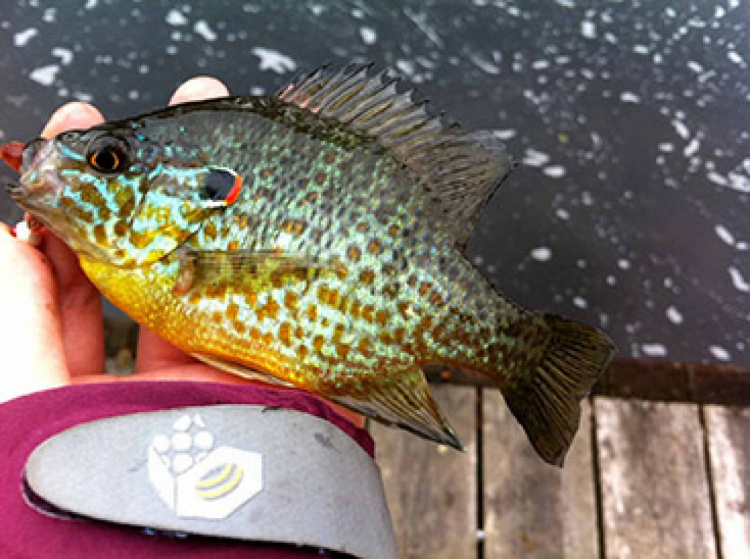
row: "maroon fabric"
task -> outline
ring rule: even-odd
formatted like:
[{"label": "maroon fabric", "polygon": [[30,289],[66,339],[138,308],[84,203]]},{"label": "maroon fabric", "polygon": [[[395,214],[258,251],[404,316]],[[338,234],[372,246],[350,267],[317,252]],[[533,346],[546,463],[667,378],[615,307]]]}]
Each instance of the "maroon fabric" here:
[{"label": "maroon fabric", "polygon": [[367,432],[355,426],[314,396],[295,390],[282,390],[256,385],[229,385],[214,383],[180,382],[118,382],[66,387],[28,395],[0,405],[0,448],[6,459],[0,461],[0,557],[4,559],[42,559],[51,558],[100,559],[160,559],[174,557],[198,559],[212,557],[231,558],[288,559],[300,557],[320,557],[318,551],[292,547],[264,545],[207,538],[178,539],[162,536],[149,536],[139,529],[83,519],[68,520],[46,515],[27,504],[22,492],[22,475],[28,456],[42,442],[57,433],[80,423],[106,417],[187,406],[226,404],[255,404],[281,407],[303,411],[330,421],[354,439],[372,456],[374,452],[374,442]]}]

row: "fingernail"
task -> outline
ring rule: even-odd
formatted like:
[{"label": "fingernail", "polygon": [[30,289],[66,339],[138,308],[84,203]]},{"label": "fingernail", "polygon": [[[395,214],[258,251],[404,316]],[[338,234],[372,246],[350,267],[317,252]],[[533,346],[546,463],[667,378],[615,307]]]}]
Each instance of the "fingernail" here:
[{"label": "fingernail", "polygon": [[172,96],[169,102],[171,104],[181,103],[189,101],[196,101],[228,96],[229,92],[225,84],[215,78],[207,76],[200,76],[189,80],[180,85]]},{"label": "fingernail", "polygon": [[67,130],[84,127],[87,128],[95,124],[104,120],[102,115],[95,107],[87,103],[76,101],[66,103],[60,107],[53,113],[41,134],[42,137],[49,138]]}]

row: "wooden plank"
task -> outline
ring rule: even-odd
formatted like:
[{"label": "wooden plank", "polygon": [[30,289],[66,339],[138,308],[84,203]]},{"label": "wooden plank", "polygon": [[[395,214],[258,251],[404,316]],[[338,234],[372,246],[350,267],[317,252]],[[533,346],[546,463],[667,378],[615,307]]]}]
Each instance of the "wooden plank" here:
[{"label": "wooden plank", "polygon": [[697,406],[692,404],[668,404],[595,398],[595,417],[601,474],[605,557],[615,559],[629,558],[648,559],[710,559],[718,557],[713,527],[702,430]]},{"label": "wooden plank", "polygon": [[434,394],[442,410],[452,423],[466,449],[464,453],[423,440],[401,430],[374,424],[372,431],[376,441],[376,458],[381,470],[391,513],[402,558],[466,559],[477,557],[476,492],[476,435],[475,428],[476,392],[474,388],[434,386]]},{"label": "wooden plank", "polygon": [[[623,357],[617,356],[612,362],[608,369],[594,387],[592,393],[596,395],[620,398],[634,398],[651,401],[682,402],[721,405],[750,406],[750,367],[713,363],[709,364]],[[492,382],[489,378],[458,370],[435,366],[427,371],[430,381],[464,385],[492,387]]]},{"label": "wooden plank", "polygon": [[509,412],[499,392],[485,390],[483,397],[483,437],[485,517],[484,525],[486,558],[522,557],[532,559],[595,559],[599,558],[593,463],[591,450],[590,407],[584,402],[581,426],[568,455],[564,470],[547,465],[535,453],[522,429]]},{"label": "wooden plank", "polygon": [[710,407],[705,407],[705,414],[708,433],[710,459],[721,546],[723,557],[728,559],[750,557],[750,409]]}]

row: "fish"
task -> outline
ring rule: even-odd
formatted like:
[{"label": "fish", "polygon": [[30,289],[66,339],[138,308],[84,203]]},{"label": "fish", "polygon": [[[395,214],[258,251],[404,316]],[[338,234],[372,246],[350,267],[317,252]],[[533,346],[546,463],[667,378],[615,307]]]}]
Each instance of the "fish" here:
[{"label": "fish", "polygon": [[496,385],[541,459],[561,467],[579,424],[581,403],[606,368],[615,350],[610,338],[596,328],[560,316],[527,310],[502,294],[465,256],[465,249],[483,208],[514,166],[505,146],[489,132],[469,132],[428,110],[400,81],[367,65],[349,65],[337,70],[325,66],[295,79],[275,95],[228,97],[182,104],[83,130],[66,131],[54,138],[4,144],[0,156],[21,175],[6,186],[17,204],[72,248],[89,280],[118,308],[188,354],[225,372],[311,392],[366,416],[448,446],[463,449],[455,431],[435,401],[424,374],[425,367],[440,364],[487,377]]}]

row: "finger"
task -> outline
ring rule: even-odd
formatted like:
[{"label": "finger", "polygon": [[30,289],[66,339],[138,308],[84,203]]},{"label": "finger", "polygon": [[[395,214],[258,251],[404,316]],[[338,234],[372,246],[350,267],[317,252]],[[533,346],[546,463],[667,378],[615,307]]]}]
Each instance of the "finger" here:
[{"label": "finger", "polygon": [[[95,374],[103,373],[105,369],[104,337],[100,294],[83,273],[76,257],[67,246],[48,231],[44,235],[40,249],[50,260],[55,273],[60,321],[62,330],[63,346],[71,376]],[[105,120],[99,110],[87,103],[71,102],[60,107],[52,116],[42,132],[43,137],[52,137],[71,129],[86,129],[101,123]]]},{"label": "finger", "polygon": [[161,338],[153,332],[145,327],[141,326],[139,336],[137,354],[136,373],[139,375],[153,370],[157,370],[186,365],[196,364],[196,360]]},{"label": "finger", "polygon": [[80,268],[77,258],[65,244],[47,230],[43,237],[40,248],[52,263],[54,268],[63,345],[71,377],[105,373],[105,351],[101,296],[99,292],[88,279]]},{"label": "finger", "polygon": [[0,222],[0,326],[0,353],[2,360],[0,390],[0,402],[40,390],[61,386],[67,383],[69,378],[61,336],[59,310],[56,299],[56,290],[51,266],[46,257],[29,244],[13,238],[8,227]]},{"label": "finger", "polygon": [[218,79],[206,76],[202,76],[191,79],[180,85],[170,99],[169,104],[171,105],[193,101],[197,101],[228,96],[229,92],[226,86]]},{"label": "finger", "polygon": [[57,109],[50,118],[47,124],[40,135],[45,138],[51,138],[65,131],[76,129],[86,129],[104,122],[104,118],[99,110],[87,103],[79,102],[70,102]]}]

